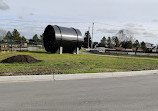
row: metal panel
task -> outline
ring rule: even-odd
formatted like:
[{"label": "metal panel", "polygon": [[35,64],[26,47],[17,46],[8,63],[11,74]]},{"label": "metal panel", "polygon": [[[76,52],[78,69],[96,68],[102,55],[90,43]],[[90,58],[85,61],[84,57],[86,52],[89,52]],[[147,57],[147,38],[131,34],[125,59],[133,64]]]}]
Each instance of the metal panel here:
[{"label": "metal panel", "polygon": [[80,49],[84,40],[81,33],[78,29],[72,28],[61,27],[56,25],[48,25],[45,30],[44,33],[44,39],[43,37],[44,42],[44,46],[47,52],[55,53],[59,48],[61,45],[63,48],[63,53],[72,53],[78,46]]}]

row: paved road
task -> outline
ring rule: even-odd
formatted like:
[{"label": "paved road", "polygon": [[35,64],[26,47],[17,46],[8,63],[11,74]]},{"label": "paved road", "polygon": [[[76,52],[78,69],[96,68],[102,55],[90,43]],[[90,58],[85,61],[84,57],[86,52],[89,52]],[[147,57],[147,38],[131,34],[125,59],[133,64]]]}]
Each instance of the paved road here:
[{"label": "paved road", "polygon": [[157,58],[153,58],[139,57],[132,57],[128,56],[130,57],[126,56],[120,56],[110,55],[96,54],[89,52],[79,52],[82,54],[92,55],[101,56],[111,57],[120,58],[126,58],[137,59],[150,60],[158,60]]},{"label": "paved road", "polygon": [[67,80],[57,81],[35,82],[28,82],[6,83],[0,83],[0,111],[158,111],[158,75],[152,75],[150,76],[135,76],[131,77],[113,78],[96,79],[80,80]]}]

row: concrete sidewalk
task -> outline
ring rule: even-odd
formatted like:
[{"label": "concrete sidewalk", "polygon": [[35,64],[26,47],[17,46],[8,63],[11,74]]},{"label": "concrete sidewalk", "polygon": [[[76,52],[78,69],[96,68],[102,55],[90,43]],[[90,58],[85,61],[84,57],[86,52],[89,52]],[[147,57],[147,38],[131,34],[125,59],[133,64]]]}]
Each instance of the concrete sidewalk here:
[{"label": "concrete sidewalk", "polygon": [[51,75],[34,75],[18,76],[1,76],[0,79],[0,83],[17,82],[22,82],[39,81],[46,81],[63,80],[67,80],[82,79],[86,79],[99,78],[103,78],[118,77],[122,77],[135,76],[150,75],[154,74],[158,74],[158,70],[148,70],[146,71],[138,71],[122,72],[113,72],[97,73],[92,73],[76,74],[63,74],[53,75],[55,76]]}]

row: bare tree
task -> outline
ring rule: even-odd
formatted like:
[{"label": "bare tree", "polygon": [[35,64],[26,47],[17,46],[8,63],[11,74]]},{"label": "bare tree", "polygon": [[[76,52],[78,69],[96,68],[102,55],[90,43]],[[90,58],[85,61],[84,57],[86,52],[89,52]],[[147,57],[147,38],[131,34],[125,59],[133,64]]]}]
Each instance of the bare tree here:
[{"label": "bare tree", "polygon": [[130,41],[134,42],[135,40],[132,33],[128,30],[122,29],[123,30],[119,30],[119,32],[117,34],[119,41],[123,42],[124,41]]},{"label": "bare tree", "polygon": [[6,31],[2,29],[0,29],[0,40],[3,40],[4,36],[5,38],[6,32]]}]

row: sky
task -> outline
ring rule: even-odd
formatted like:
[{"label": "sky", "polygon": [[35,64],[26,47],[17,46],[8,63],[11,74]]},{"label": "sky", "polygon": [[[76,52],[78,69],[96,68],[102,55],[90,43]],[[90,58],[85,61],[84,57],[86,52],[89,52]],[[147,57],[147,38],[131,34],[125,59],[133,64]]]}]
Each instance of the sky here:
[{"label": "sky", "polygon": [[73,27],[81,30],[83,37],[85,32],[90,28],[90,32],[92,32],[92,24],[94,21],[94,34],[93,41],[99,42],[103,36],[107,37],[109,36],[113,36],[117,35],[118,31],[123,29],[128,31],[132,34],[134,38],[140,41],[150,42],[151,43],[158,44],[158,12],[157,14],[158,6],[158,0],[0,0],[0,35],[5,34],[8,30],[11,31],[16,28],[21,34],[28,38],[32,38],[33,35],[37,33],[39,35],[43,33],[46,26],[50,24],[52,25],[56,25],[68,27]]}]

